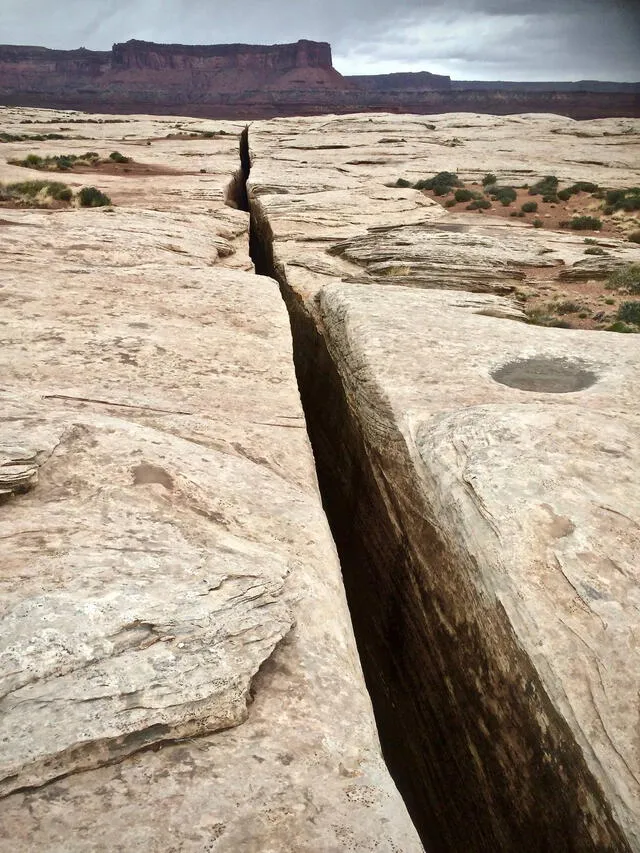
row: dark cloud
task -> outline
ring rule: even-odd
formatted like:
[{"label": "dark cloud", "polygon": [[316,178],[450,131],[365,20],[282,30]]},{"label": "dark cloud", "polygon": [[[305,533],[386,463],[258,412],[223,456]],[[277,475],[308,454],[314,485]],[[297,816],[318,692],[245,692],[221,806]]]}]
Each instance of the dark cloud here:
[{"label": "dark cloud", "polygon": [[308,38],[332,42],[335,66],[345,74],[424,69],[449,74],[456,79],[584,79],[639,80],[640,72],[640,5],[632,0],[394,0],[245,0],[241,5],[203,0],[57,0],[53,15],[50,0],[0,0],[0,40],[10,43],[38,44],[50,47],[108,49],[113,42],[136,38],[162,42],[207,43],[241,42],[256,43],[282,42]]}]

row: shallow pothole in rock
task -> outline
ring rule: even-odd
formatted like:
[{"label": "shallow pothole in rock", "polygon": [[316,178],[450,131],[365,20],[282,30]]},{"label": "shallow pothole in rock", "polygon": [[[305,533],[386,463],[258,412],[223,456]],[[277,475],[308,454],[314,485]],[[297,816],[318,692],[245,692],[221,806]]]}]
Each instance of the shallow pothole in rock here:
[{"label": "shallow pothole in rock", "polygon": [[512,361],[491,372],[492,378],[497,382],[510,387],[526,391],[548,393],[565,393],[581,391],[591,386],[598,380],[598,376],[581,361],[564,358],[535,357]]}]

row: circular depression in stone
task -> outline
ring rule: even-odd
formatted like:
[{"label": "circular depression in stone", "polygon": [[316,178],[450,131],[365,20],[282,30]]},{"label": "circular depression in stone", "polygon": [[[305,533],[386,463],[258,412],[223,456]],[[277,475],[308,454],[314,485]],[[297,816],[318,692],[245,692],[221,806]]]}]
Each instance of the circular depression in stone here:
[{"label": "circular depression in stone", "polygon": [[524,391],[547,393],[566,393],[580,391],[592,386],[599,377],[582,362],[565,358],[534,357],[512,361],[491,372],[492,378],[501,384]]}]

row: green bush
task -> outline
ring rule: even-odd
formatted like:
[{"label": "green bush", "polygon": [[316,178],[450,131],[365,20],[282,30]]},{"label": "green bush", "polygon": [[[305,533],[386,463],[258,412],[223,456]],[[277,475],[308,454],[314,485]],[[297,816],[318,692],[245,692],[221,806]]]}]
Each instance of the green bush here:
[{"label": "green bush", "polygon": [[109,197],[95,187],[83,187],[80,191],[78,195],[81,207],[98,207],[111,205],[111,201]]},{"label": "green bush", "polygon": [[560,315],[575,313],[582,311],[582,307],[580,304],[570,301],[564,301],[554,306],[555,312]]},{"label": "green bush", "polygon": [[456,201],[455,198],[449,198],[451,199],[447,199],[445,203],[445,207],[450,208],[456,205]]},{"label": "green bush", "polygon": [[571,189],[562,189],[557,194],[557,198],[563,201],[567,201],[571,198],[572,194]]},{"label": "green bush", "polygon": [[456,173],[446,172],[440,172],[431,178],[418,181],[414,184],[414,188],[420,190],[425,189],[433,191],[435,195],[440,196],[445,195],[452,191],[454,187],[461,187],[462,183]]},{"label": "green bush", "polygon": [[537,211],[538,207],[537,202],[531,201],[522,204],[521,208],[522,212],[527,213],[532,213]]},{"label": "green bush", "polygon": [[454,194],[455,202],[468,202],[473,200],[474,196],[473,192],[467,189],[457,189]]},{"label": "green bush", "polygon": [[559,182],[558,178],[554,176],[545,176],[544,178],[531,186],[528,191],[530,195],[540,195],[550,197],[557,197],[557,193]]},{"label": "green bush", "polygon": [[466,210],[476,210],[491,209],[491,202],[487,199],[476,199],[466,206]]},{"label": "green bush", "polygon": [[517,192],[513,187],[505,186],[491,185],[486,188],[486,193],[504,206],[510,205],[517,197]]},{"label": "green bush", "polygon": [[596,246],[590,246],[585,249],[584,252],[585,255],[597,255],[601,256],[606,254],[605,250],[600,247]]},{"label": "green bush", "polygon": [[620,321],[636,325],[640,325],[640,301],[627,301],[623,302],[619,305],[616,317]]},{"label": "green bush", "polygon": [[487,173],[482,180],[482,185],[486,187],[493,184],[497,183],[497,176],[491,173]]},{"label": "green bush", "polygon": [[400,178],[395,182],[395,187],[402,188],[408,188],[412,187],[412,186],[411,182],[405,179],[401,178]]},{"label": "green bush", "polygon": [[56,200],[68,202],[72,200],[72,192],[71,188],[64,184],[59,182],[52,182],[48,184],[46,191],[49,196]]},{"label": "green bush", "polygon": [[534,228],[539,228],[543,226],[543,221],[539,218],[535,218],[532,223]]},{"label": "green bush", "polygon": [[640,294],[640,264],[629,264],[618,268],[610,274],[606,285],[607,289],[622,290],[634,294]]},{"label": "green bush", "polygon": [[37,181],[27,181],[25,182],[18,182],[6,185],[0,185],[0,201],[15,202],[30,207],[42,207],[47,206],[44,196],[57,201],[68,202],[72,199],[72,189],[65,184],[59,182]]},{"label": "green bush", "polygon": [[630,326],[625,323],[621,321],[617,321],[605,328],[605,331],[624,333],[632,333],[637,330],[632,326]]},{"label": "green bush", "polygon": [[640,186],[627,189],[610,190],[605,193],[605,204],[606,202],[605,212],[613,213],[617,210],[622,210],[629,211],[640,210]]},{"label": "green bush", "polygon": [[600,230],[602,227],[602,221],[598,218],[590,216],[578,216],[571,219],[568,224],[572,230]]},{"label": "green bush", "polygon": [[578,181],[571,186],[569,190],[574,194],[581,192],[592,194],[599,190],[599,186],[593,182],[583,181]]}]

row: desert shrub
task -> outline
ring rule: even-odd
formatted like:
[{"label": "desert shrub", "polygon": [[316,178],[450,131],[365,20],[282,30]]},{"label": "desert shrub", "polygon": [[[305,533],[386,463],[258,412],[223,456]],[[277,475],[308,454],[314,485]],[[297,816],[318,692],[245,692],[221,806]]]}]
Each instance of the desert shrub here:
[{"label": "desert shrub", "polygon": [[567,226],[573,230],[600,230],[602,227],[602,222],[599,218],[590,216],[579,216],[571,218]]},{"label": "desert shrub", "polygon": [[445,203],[445,207],[450,208],[456,205],[456,198],[449,198],[451,199],[447,199]]},{"label": "desert shrub", "polygon": [[622,333],[632,333],[637,331],[634,327],[627,324],[621,321],[617,321],[605,328],[605,331],[615,332]]},{"label": "desert shrub", "polygon": [[18,182],[6,185],[0,185],[0,201],[15,202],[30,207],[47,206],[46,198],[50,198],[57,201],[70,202],[73,194],[71,188],[61,182],[35,181],[28,181],[24,182]]},{"label": "desert shrub", "polygon": [[473,200],[474,196],[473,192],[467,189],[457,189],[454,194],[455,202],[467,202]]},{"label": "desert shrub", "polygon": [[72,189],[65,184],[60,182],[49,182],[46,189],[46,194],[56,200],[68,202],[72,200]]},{"label": "desert shrub", "polygon": [[640,244],[640,230],[636,230],[628,234],[627,237],[628,241],[635,243]]},{"label": "desert shrub", "polygon": [[605,250],[600,247],[596,246],[590,246],[585,249],[584,252],[585,255],[601,255],[599,256],[606,255]]},{"label": "desert shrub", "polygon": [[557,198],[562,201],[567,201],[571,198],[572,194],[571,189],[564,189],[557,192]]},{"label": "desert shrub", "polygon": [[96,152],[87,152],[81,155],[68,154],[43,156],[31,154],[22,160],[13,160],[9,161],[12,165],[16,165],[46,171],[68,171],[75,165],[93,165],[99,161],[100,155]]},{"label": "desert shrub", "polygon": [[486,187],[493,184],[497,183],[497,176],[491,173],[487,173],[482,180],[482,185]]},{"label": "desert shrub", "polygon": [[405,179],[401,178],[400,178],[395,182],[395,187],[402,188],[408,188],[412,187],[412,186],[411,182]]},{"label": "desert shrub", "polygon": [[487,199],[474,199],[471,203],[467,205],[466,210],[476,210],[491,209],[491,202]]},{"label": "desert shrub", "polygon": [[558,186],[559,182],[558,178],[554,176],[545,176],[544,178],[531,186],[528,191],[530,195],[540,195],[548,197],[557,197]]},{"label": "desert shrub", "polygon": [[636,301],[627,301],[623,302],[619,305],[616,317],[620,321],[637,325],[640,325],[640,301],[634,300]]},{"label": "desert shrub", "polygon": [[538,202],[530,201],[522,204],[521,211],[525,213],[532,213],[537,211],[538,207]]},{"label": "desert shrub", "polygon": [[605,193],[605,212],[614,212],[617,210],[622,210],[629,211],[640,210],[640,186],[627,189],[610,190]]},{"label": "desert shrub", "polygon": [[117,163],[130,163],[132,159],[123,155],[118,151],[114,151],[109,155],[109,159]]},{"label": "desert shrub", "polygon": [[104,193],[94,187],[83,187],[80,191],[78,195],[81,207],[96,207],[107,206],[111,204],[110,198]]},{"label": "desert shrub", "polygon": [[630,264],[617,268],[610,274],[606,285],[607,289],[620,290],[634,294],[640,294],[640,264]]},{"label": "desert shrub", "polygon": [[579,304],[568,300],[568,301],[561,302],[554,306],[555,312],[560,315],[575,313],[582,311],[582,306]]},{"label": "desert shrub", "polygon": [[592,194],[598,191],[599,189],[598,185],[592,182],[584,181],[578,181],[572,185],[569,189],[573,194],[583,192]]},{"label": "desert shrub", "polygon": [[456,173],[446,172],[440,172],[431,178],[419,181],[414,184],[414,188],[419,190],[423,189],[432,190],[436,196],[447,195],[455,187],[461,187],[462,183]]},{"label": "desert shrub", "polygon": [[505,186],[492,185],[486,188],[486,193],[504,206],[507,206],[517,199],[517,192],[513,187]]},{"label": "desert shrub", "polygon": [[532,223],[534,228],[539,228],[543,226],[543,221],[539,218],[535,218]]}]

